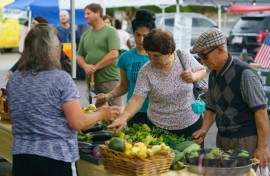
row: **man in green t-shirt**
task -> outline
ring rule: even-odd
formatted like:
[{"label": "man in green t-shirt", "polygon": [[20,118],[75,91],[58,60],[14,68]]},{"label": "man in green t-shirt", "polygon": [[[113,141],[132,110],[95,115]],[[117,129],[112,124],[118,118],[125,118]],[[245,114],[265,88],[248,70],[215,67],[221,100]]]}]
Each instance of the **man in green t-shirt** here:
[{"label": "man in green t-shirt", "polygon": [[[118,58],[120,46],[120,40],[116,29],[112,27],[107,25],[103,22],[102,15],[102,7],[98,4],[90,4],[85,7],[84,12],[87,23],[93,27],[84,32],[81,38],[76,59],[78,64],[82,67],[85,72],[87,76],[87,83],[89,86],[89,76],[94,74],[95,89],[95,93],[108,93],[116,87],[119,83],[120,75],[120,71],[117,65]],[[123,102],[122,97],[114,99],[110,101],[112,105],[122,106]]]}]

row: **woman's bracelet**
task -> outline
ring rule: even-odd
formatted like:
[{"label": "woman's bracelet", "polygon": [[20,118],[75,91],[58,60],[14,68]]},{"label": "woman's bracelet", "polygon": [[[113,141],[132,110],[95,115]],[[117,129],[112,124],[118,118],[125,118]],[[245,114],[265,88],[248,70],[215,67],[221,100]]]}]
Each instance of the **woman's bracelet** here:
[{"label": "woman's bracelet", "polygon": [[127,120],[128,122],[131,118],[131,115],[129,113],[125,112],[124,112],[121,114],[129,118]]},{"label": "woman's bracelet", "polygon": [[108,93],[112,95],[113,96],[109,99],[113,99],[115,95],[111,90],[110,92]]}]

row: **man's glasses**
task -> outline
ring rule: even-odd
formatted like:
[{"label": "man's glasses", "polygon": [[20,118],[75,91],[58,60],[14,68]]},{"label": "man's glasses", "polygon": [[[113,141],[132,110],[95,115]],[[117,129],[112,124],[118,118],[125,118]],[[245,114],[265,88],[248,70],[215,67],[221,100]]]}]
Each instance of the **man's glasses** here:
[{"label": "man's glasses", "polygon": [[217,47],[213,48],[213,49],[206,53],[198,53],[198,55],[201,59],[206,60],[207,60],[208,55],[219,47],[218,45]]}]

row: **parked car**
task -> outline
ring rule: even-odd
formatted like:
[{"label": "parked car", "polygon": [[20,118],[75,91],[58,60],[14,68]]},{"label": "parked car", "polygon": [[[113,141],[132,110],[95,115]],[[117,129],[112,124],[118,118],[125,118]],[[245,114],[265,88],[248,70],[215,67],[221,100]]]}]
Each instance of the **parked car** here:
[{"label": "parked car", "polygon": [[17,48],[19,45],[19,39],[20,29],[22,26],[19,21],[19,19],[13,18],[8,18],[4,20],[2,24],[0,24],[0,49],[6,51],[4,52],[9,52],[13,50],[11,49]]},{"label": "parked car", "polygon": [[243,52],[246,48],[248,56],[252,62],[254,58],[266,36],[266,35],[270,30],[270,13],[250,13],[252,14],[243,15],[238,21],[235,25],[230,32],[230,36],[228,40],[228,50],[232,55],[239,56],[241,52]]},{"label": "parked car", "polygon": [[[191,42],[191,46],[193,46],[200,35],[206,30],[211,27],[217,27],[217,23],[211,19],[199,13],[193,13],[181,12],[180,15],[185,17],[186,18],[190,18],[192,19],[192,23]],[[169,32],[173,32],[174,25],[175,13],[166,13],[163,18],[163,14],[157,14],[156,17],[156,27],[159,28],[163,29],[163,22],[164,24],[164,31],[165,30]],[[164,21],[165,18],[165,24]]]}]

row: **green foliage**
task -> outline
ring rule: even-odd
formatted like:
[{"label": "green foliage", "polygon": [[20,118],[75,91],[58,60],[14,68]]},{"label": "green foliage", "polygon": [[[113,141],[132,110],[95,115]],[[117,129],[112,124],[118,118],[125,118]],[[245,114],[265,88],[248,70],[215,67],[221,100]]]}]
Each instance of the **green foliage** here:
[{"label": "green foliage", "polygon": [[80,131],[78,131],[77,136],[78,141],[92,143],[92,139],[93,137],[92,133],[85,133],[85,134]]},{"label": "green foliage", "polygon": [[[145,9],[153,11],[155,13],[162,13],[162,9],[156,6],[143,6],[138,8],[132,7],[127,7],[111,8],[107,8],[106,10],[106,14],[112,16],[112,17],[114,16],[114,12],[118,11],[122,11],[126,13],[126,16],[128,21],[132,21],[134,18],[136,14],[136,10],[139,9]],[[218,8],[207,6],[180,6],[180,12],[195,12],[203,14],[210,13],[216,14],[218,10],[216,9]],[[165,13],[172,13],[176,12],[176,5],[173,5],[166,8],[165,9]]]},{"label": "green foliage", "polygon": [[185,141],[183,142],[182,142],[178,144],[176,144],[173,148],[179,151],[180,152],[184,151],[184,149],[191,145],[195,143],[196,142],[190,141]]},{"label": "green foliage", "polygon": [[217,147],[213,147],[212,149],[211,147],[211,154],[212,152],[214,156],[218,158],[220,158],[221,157],[223,152],[222,151],[221,149]]},{"label": "green foliage", "polygon": [[223,155],[222,153],[222,159],[225,160],[229,160],[230,159],[230,155],[228,153],[224,153]]},{"label": "green foliage", "polygon": [[192,151],[189,155],[190,158],[194,158],[199,157],[199,155],[198,151]]},{"label": "green foliage", "polygon": [[205,156],[206,159],[214,159],[215,158],[213,153],[207,153]]},{"label": "green foliage", "polygon": [[190,153],[194,151],[198,151],[201,150],[201,146],[196,143],[195,143],[191,145],[186,148],[185,148],[183,152],[186,153]]},{"label": "green foliage", "polygon": [[154,127],[153,129],[149,128],[146,124],[133,124],[133,126],[129,128],[125,128],[120,132],[116,133],[110,130],[109,130],[112,134],[113,137],[119,137],[126,140],[130,142],[142,142],[146,145],[159,145],[164,142],[166,144],[171,147],[172,147],[186,140],[182,135],[181,137],[174,134],[170,133],[166,130],[162,129],[158,127]]},{"label": "green foliage", "polygon": [[238,157],[249,157],[249,153],[243,152],[242,152],[238,154]]}]

